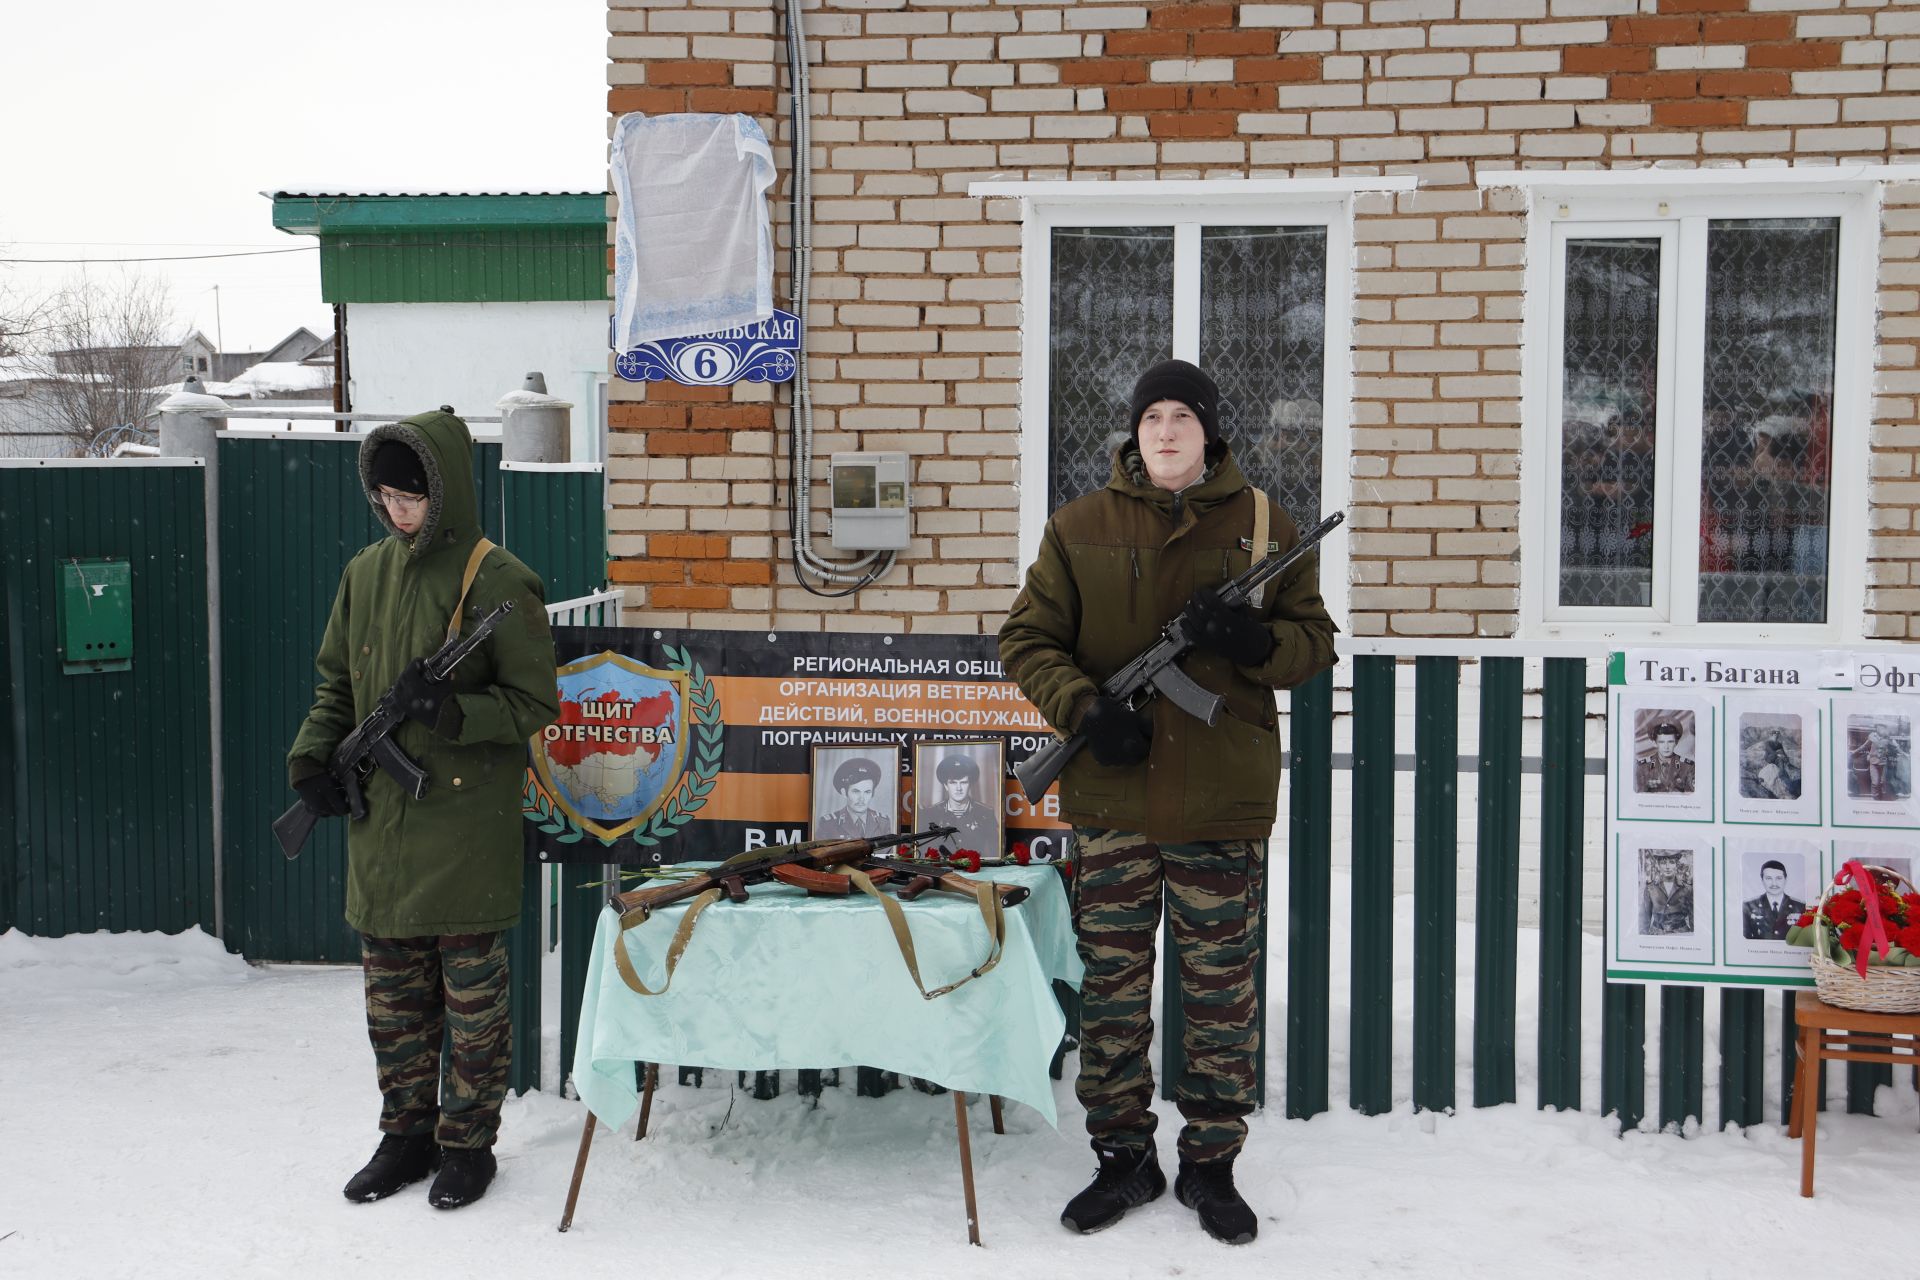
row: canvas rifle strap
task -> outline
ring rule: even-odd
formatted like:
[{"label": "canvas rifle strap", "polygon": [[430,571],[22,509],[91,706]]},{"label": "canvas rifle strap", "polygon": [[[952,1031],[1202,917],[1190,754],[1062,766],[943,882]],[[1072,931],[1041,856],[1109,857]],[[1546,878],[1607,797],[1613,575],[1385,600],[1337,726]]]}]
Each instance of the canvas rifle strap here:
[{"label": "canvas rifle strap", "polygon": [[1001,959],[1005,938],[1004,904],[991,882],[976,883],[973,892],[991,941],[987,958],[967,975],[953,982],[929,991],[925,986],[919,971],[915,949],[902,907],[896,900],[880,891],[865,872],[853,867],[844,868],[851,882],[864,893],[877,900],[886,914],[910,976],[925,999],[930,1001],[950,992],[991,971]]},{"label": "canvas rifle strap", "polygon": [[463,574],[460,596],[453,611],[447,631],[447,640],[451,641],[459,636],[465,602],[484,558],[496,545],[483,536],[478,540],[471,553]]},{"label": "canvas rifle strap", "polygon": [[[1267,496],[1257,487],[1250,486],[1254,499],[1254,517],[1250,568],[1264,560],[1268,555],[1270,510]],[[1265,583],[1250,593],[1249,606],[1256,611],[1262,608],[1264,597]]]},{"label": "canvas rifle strap", "polygon": [[668,946],[665,965],[665,978],[659,991],[650,990],[641,982],[629,956],[625,938],[626,932],[644,922],[651,914],[646,907],[637,907],[622,914],[620,918],[620,932],[615,938],[614,954],[617,969],[622,979],[633,991],[642,996],[652,996],[665,993],[670,984],[675,970],[690,940],[695,922],[705,908],[721,897],[724,891],[717,887],[706,891],[693,898]]}]

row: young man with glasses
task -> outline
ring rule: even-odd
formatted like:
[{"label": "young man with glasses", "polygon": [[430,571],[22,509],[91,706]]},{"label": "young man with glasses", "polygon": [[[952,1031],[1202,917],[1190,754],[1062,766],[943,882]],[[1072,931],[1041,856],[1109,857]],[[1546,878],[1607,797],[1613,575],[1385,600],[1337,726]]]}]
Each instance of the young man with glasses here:
[{"label": "young man with glasses", "polygon": [[[386,535],[347,563],[316,659],[321,678],[309,713],[288,755],[290,781],[310,810],[327,817],[347,814],[347,797],[325,766],[336,746],[393,687],[408,715],[393,739],[431,778],[418,801],[378,769],[365,779],[366,817],[348,824],[347,920],[362,936],[367,1014],[382,1101],[379,1149],[344,1189],[352,1202],[380,1200],[438,1170],[428,1198],[436,1208],[457,1208],[484,1195],[495,1173],[493,1146],[505,1095],[511,1043],[504,931],[520,917],[522,875],[521,791],[528,740],[558,716],[554,653],[539,576],[482,536],[467,427],[447,410],[376,428],[359,448],[360,481]],[[423,657],[509,599],[515,611],[443,682],[426,676]]]}]

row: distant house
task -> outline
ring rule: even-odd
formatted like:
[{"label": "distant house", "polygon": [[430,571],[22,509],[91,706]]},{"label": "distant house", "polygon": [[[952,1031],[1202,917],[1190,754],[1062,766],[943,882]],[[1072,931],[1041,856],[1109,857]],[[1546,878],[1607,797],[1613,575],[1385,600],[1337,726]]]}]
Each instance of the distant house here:
[{"label": "distant house", "polygon": [[[212,380],[222,382],[232,381],[254,365],[265,363],[323,364],[332,367],[334,341],[331,336],[324,338],[301,326],[267,350],[246,352],[219,352],[214,358],[211,371]],[[207,371],[197,370],[205,379]]]}]

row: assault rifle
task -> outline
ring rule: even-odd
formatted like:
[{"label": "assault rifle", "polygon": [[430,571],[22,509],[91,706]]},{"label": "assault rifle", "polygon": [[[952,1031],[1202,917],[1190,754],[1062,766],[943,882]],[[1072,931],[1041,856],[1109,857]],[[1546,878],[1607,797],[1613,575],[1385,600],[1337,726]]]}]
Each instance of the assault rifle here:
[{"label": "assault rifle", "polygon": [[[1159,640],[1109,677],[1099,691],[1137,711],[1157,692],[1209,727],[1217,722],[1225,699],[1194,682],[1175,664],[1196,646],[1183,612],[1165,625]],[[1296,545],[1282,556],[1258,561],[1219,589],[1221,600],[1229,607],[1243,607],[1260,588],[1296,562],[1344,520],[1344,513],[1336,511],[1304,534]],[[1078,732],[1063,736],[1057,735],[1014,770],[1026,798],[1036,804],[1074,755],[1086,745],[1086,738]]]},{"label": "assault rifle", "polygon": [[[876,886],[902,875],[901,897],[910,899],[932,887],[972,897],[980,883],[951,872],[931,874],[935,868],[877,856],[880,850],[903,846],[910,849],[955,833],[954,827],[934,826],[925,831],[877,838],[816,841],[749,851],[683,880],[613,895],[612,901],[627,927],[643,922],[654,910],[716,890],[733,902],[745,902],[749,886],[772,880],[822,895],[845,896],[852,890],[845,869],[861,869]],[[1015,905],[1029,895],[1024,886],[996,884],[995,891],[1005,905]]]},{"label": "assault rifle", "polygon": [[[347,795],[351,821],[363,820],[367,813],[363,784],[376,766],[385,771],[413,800],[423,799],[430,785],[427,773],[391,740],[391,735],[407,716],[391,687],[368,716],[336,746],[327,768]],[[455,667],[486,639],[515,606],[509,599],[477,622],[471,630],[447,642],[424,661],[425,673],[430,682],[444,682]],[[288,861],[300,855],[320,817],[302,802],[296,802],[271,825],[275,837]]]}]

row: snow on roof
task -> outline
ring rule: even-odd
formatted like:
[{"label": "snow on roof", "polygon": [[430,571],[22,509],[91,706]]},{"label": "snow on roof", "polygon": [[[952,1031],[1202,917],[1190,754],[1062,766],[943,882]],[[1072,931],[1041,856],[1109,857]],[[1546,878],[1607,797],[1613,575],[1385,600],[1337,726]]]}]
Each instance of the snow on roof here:
[{"label": "snow on roof", "polygon": [[392,198],[475,197],[495,197],[606,196],[605,190],[549,190],[469,189],[424,191],[387,188],[362,188],[317,184],[284,187],[259,193],[274,199]]},{"label": "snow on roof", "polygon": [[333,385],[333,372],[331,366],[316,366],[293,362],[261,362],[250,367],[230,382],[208,385],[209,392],[218,395],[257,396],[280,393],[321,389]]}]

